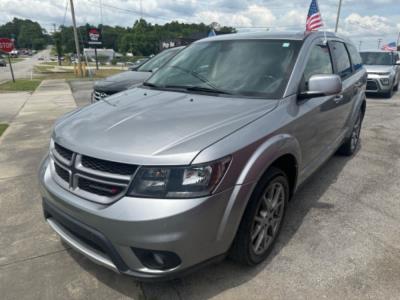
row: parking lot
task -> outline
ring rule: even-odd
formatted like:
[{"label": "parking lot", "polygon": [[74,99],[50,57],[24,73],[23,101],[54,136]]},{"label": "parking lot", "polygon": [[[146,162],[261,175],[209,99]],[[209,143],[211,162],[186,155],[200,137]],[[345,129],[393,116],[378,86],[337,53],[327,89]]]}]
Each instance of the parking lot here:
[{"label": "parking lot", "polygon": [[[269,258],[256,268],[246,268],[228,260],[216,265],[209,266],[185,277],[166,282],[140,283],[129,277],[116,274],[93,263],[83,256],[65,246],[44,221],[41,210],[41,200],[38,189],[36,170],[48,147],[48,140],[54,120],[62,114],[87,103],[90,83],[72,83],[72,91],[64,80],[44,81],[34,94],[1,94],[0,107],[0,118],[12,123],[0,140],[0,260],[0,290],[2,299],[181,299],[322,299],[399,299],[400,292],[400,92],[390,100],[374,97],[368,101],[360,148],[355,156],[350,158],[334,156],[298,191],[290,205],[282,233]],[[1,104],[11,98],[16,99],[12,105]]]}]

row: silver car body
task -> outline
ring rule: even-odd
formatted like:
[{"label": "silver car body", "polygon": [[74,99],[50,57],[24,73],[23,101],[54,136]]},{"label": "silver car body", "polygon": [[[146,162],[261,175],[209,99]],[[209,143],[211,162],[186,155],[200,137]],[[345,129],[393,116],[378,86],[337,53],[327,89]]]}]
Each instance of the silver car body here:
[{"label": "silver car body", "polygon": [[[291,194],[335,152],[345,138],[349,136],[358,112],[365,107],[365,69],[361,68],[342,82],[343,88],[341,95],[323,96],[300,102],[297,97],[299,84],[312,46],[322,43],[327,39],[349,42],[331,34],[313,33],[308,35],[300,34],[241,34],[212,37],[217,41],[235,39],[284,39],[304,41],[282,98],[273,100],[243,99],[226,96],[215,98],[214,96],[137,88],[111,96],[107,100],[70,113],[59,120],[55,125],[50,153],[43,161],[39,173],[46,220],[57,233],[74,248],[96,262],[114,270],[143,279],[171,276],[214,258],[223,257],[230,248],[249,198],[263,173],[278,159],[287,159],[294,171],[291,181]],[[54,169],[63,159],[63,150],[71,151],[71,159],[66,161],[66,171],[77,181],[82,177],[97,180],[101,177],[106,182],[120,182],[125,192],[135,174],[123,178],[82,166],[82,159],[89,157],[102,161],[145,166],[162,165],[177,166],[206,163],[230,156],[232,161],[222,181],[210,196],[190,199],[170,199],[142,198],[126,196],[123,192],[115,199],[90,194],[62,180]],[[134,250],[138,248],[172,252],[180,258],[180,264],[168,270],[159,270],[146,267]],[[102,251],[78,237],[88,231],[92,235],[101,235],[100,240],[104,240],[106,250]],[[71,231],[65,227],[79,228]]]},{"label": "silver car body", "polygon": [[[400,81],[400,66],[395,64],[391,65],[365,65],[368,74],[367,91],[369,93],[387,93],[391,91],[395,87],[399,85]],[[399,60],[399,55],[395,52],[393,53],[394,59],[394,63]],[[374,53],[376,52],[381,53],[385,51],[373,50],[375,51],[363,51],[360,53],[370,52]]]},{"label": "silver car body", "polygon": [[143,63],[139,64],[136,69],[127,71],[114,75],[108,77],[102,80],[96,81],[94,84],[94,89],[92,93],[91,100],[92,103],[96,102],[109,96],[130,88],[137,86],[141,84],[152,75],[153,70],[141,70],[140,67],[144,67],[149,64],[155,64],[156,69],[160,67],[167,61],[175,55],[185,47],[183,46],[178,47],[167,49],[152,57]]}]

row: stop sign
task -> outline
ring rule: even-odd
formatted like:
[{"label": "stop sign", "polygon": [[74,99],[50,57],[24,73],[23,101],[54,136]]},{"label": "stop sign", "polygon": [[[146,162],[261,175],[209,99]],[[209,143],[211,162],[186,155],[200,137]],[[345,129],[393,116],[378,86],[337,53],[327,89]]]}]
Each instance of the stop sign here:
[{"label": "stop sign", "polygon": [[0,51],[7,52],[5,53],[10,53],[14,48],[13,40],[12,40],[8,38],[0,38]]}]

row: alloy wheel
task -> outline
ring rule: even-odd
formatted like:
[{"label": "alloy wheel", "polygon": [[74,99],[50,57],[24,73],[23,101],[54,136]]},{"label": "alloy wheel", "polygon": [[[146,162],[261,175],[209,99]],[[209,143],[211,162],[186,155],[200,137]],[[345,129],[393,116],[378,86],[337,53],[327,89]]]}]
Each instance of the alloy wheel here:
[{"label": "alloy wheel", "polygon": [[360,114],[353,128],[352,134],[351,137],[351,149],[353,152],[356,148],[359,140],[361,128],[361,116]]},{"label": "alloy wheel", "polygon": [[266,252],[274,240],[279,228],[284,214],[285,198],[285,189],[281,182],[272,182],[266,189],[262,196],[262,202],[261,200],[255,215],[251,232],[251,248],[256,255],[261,255]]}]

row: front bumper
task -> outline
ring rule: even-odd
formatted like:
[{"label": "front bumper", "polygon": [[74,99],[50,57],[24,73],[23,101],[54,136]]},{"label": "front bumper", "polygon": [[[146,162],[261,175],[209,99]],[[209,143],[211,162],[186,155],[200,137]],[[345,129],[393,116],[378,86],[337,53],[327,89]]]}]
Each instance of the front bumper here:
[{"label": "front bumper", "polygon": [[[374,74],[368,74],[368,76],[366,90],[367,93],[385,93],[389,91],[393,88],[393,78],[386,76],[382,76]],[[383,79],[388,80],[388,84],[383,84],[382,81]]]},{"label": "front bumper", "polygon": [[[110,205],[103,205],[82,199],[62,188],[51,177],[47,159],[44,159],[39,173],[44,213],[47,222],[71,247],[82,253],[95,262],[117,272],[127,274],[140,279],[151,279],[175,277],[188,270],[210,260],[223,257],[228,250],[235,234],[239,222],[238,217],[244,209],[241,205],[232,205],[238,197],[243,198],[247,197],[253,185],[238,186],[208,197],[192,199],[148,199],[128,197],[124,197]],[[151,251],[166,251],[176,254],[180,260],[179,265],[169,269],[162,270],[149,267],[134,250],[139,249]]]}]

